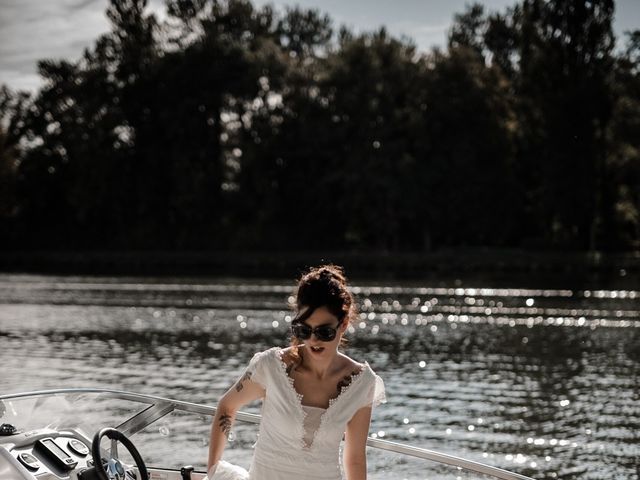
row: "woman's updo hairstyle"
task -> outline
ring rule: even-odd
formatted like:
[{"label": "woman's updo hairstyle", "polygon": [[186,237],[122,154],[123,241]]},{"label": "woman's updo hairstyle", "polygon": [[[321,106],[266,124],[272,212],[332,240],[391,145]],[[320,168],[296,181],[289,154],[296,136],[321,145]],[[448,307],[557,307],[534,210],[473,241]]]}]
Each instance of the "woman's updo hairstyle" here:
[{"label": "woman's updo hairstyle", "polygon": [[331,264],[312,268],[307,273],[303,274],[298,283],[295,300],[296,316],[293,322],[304,321],[311,316],[316,309],[324,306],[332,314],[338,318],[340,324],[353,320],[356,314],[356,308],[353,296],[347,286],[347,280],[341,267]]},{"label": "woman's updo hairstyle", "polygon": [[[353,296],[347,286],[347,281],[342,267],[330,264],[312,268],[300,277],[298,282],[295,297],[295,316],[291,323],[303,322],[310,317],[317,308],[324,307],[339,320],[340,324],[354,320],[357,315],[357,309]],[[299,361],[298,348],[294,348],[287,355],[294,362]],[[291,337],[291,346],[297,347],[301,342],[295,337]],[[344,336],[341,341],[341,347],[347,343]]]}]

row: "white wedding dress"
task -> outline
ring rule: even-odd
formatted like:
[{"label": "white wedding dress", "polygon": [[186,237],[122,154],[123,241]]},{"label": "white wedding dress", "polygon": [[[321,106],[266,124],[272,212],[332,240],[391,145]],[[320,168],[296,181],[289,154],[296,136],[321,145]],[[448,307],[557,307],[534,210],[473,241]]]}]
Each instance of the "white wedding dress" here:
[{"label": "white wedding dress", "polygon": [[282,349],[275,347],[254,355],[246,370],[251,376],[251,380],[263,386],[266,391],[262,407],[262,418],[252,463],[249,471],[223,461],[219,462],[215,474],[211,480],[342,480],[339,447],[348,422],[359,409],[369,405],[374,406],[385,401],[384,385],[382,379],[376,375],[367,363],[359,373],[353,376],[350,384],[342,388],[340,394],[330,401],[328,409],[304,406],[302,396],[297,393],[281,357]]}]

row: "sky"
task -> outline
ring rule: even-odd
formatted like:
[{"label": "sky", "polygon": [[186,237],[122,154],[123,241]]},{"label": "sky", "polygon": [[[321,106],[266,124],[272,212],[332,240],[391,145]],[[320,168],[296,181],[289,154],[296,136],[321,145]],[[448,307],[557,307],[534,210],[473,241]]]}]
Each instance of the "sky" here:
[{"label": "sky", "polygon": [[[91,46],[97,37],[110,28],[104,12],[108,4],[107,0],[0,0],[0,84],[8,84],[12,89],[35,90],[40,86],[40,80],[36,72],[36,62],[41,59],[50,58],[77,60],[85,48]],[[255,0],[254,4],[260,6],[270,3],[281,10],[286,6],[297,4],[306,8],[315,8],[330,15],[336,26],[344,25],[358,32],[375,30],[384,24],[392,35],[411,37],[421,51],[427,51],[436,46],[443,46],[454,15],[463,11],[469,0]],[[617,0],[614,27],[617,36],[622,38],[622,32],[640,28],[640,0]],[[513,0],[486,0],[482,2],[488,11],[502,11],[517,2]],[[165,9],[163,0],[149,0],[149,10],[158,13],[161,18]]]}]

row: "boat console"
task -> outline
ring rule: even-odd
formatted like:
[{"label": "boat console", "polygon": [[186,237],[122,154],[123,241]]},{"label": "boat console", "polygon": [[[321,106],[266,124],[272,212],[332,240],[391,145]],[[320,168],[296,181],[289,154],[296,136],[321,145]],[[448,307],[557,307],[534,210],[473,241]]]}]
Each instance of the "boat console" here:
[{"label": "boat console", "polygon": [[[92,440],[87,438],[79,431],[72,429],[61,431],[46,429],[22,432],[7,424],[3,424],[4,428],[0,428],[0,479],[5,480],[90,480],[94,478],[94,462],[91,452]],[[118,462],[114,466],[116,474],[112,476],[120,480],[138,480],[137,469]],[[108,461],[102,458],[102,462],[108,469]]]}]

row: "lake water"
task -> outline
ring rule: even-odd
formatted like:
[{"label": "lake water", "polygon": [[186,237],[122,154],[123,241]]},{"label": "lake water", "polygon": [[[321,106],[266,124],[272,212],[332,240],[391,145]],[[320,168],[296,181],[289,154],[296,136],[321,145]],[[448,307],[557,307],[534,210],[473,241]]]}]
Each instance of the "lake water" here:
[{"label": "lake water", "polygon": [[[640,462],[640,290],[526,290],[507,285],[502,289],[467,286],[420,284],[381,284],[360,282],[353,285],[362,312],[360,320],[351,328],[348,354],[358,360],[367,360],[386,383],[388,402],[374,411],[371,430],[375,436],[473,459],[542,479],[639,479]],[[0,275],[0,384],[2,393],[81,386],[122,389],[211,405],[233,383],[255,351],[286,344],[290,313],[286,306],[294,284],[281,281],[231,279],[66,277],[23,275]],[[371,479],[471,478],[458,473],[439,474],[388,454],[370,454]],[[206,456],[206,424],[198,444],[198,462]],[[229,450],[230,459],[240,458],[232,441]],[[259,411],[256,404],[246,410]]]}]

